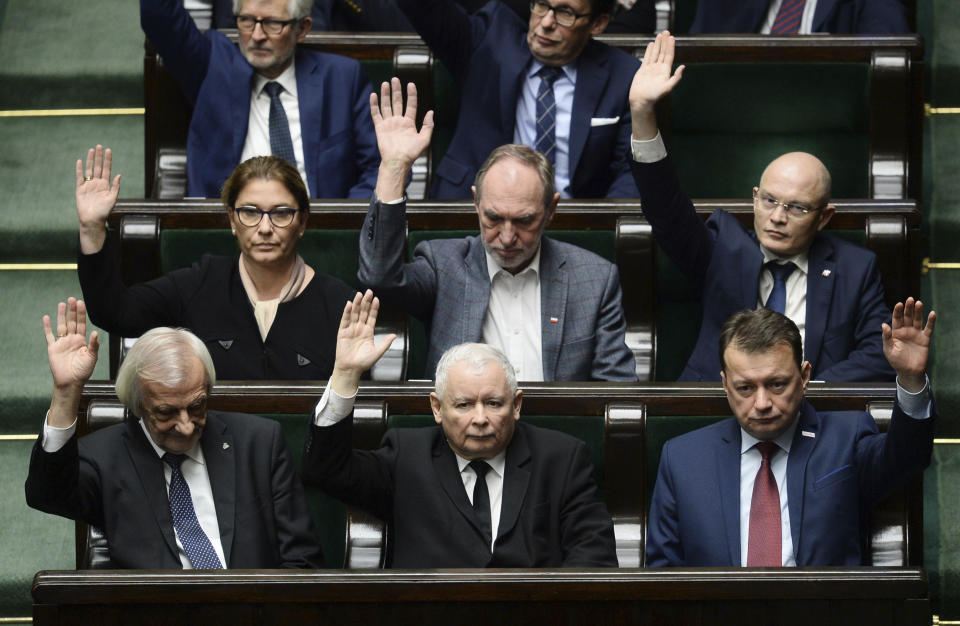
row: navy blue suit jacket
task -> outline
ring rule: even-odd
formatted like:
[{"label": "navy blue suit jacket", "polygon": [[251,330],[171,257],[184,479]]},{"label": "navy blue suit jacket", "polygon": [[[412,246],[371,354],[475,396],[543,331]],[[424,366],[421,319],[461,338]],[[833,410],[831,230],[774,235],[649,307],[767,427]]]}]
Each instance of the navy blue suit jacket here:
[{"label": "navy blue suit jacket", "polygon": [[[719,335],[726,320],[737,311],[756,309],[763,256],[754,234],[745,230],[732,215],[718,209],[704,224],[682,190],[669,156],[659,162],[646,164],[632,162],[645,216],[653,227],[654,238],[684,274],[701,292],[703,313],[698,341],[679,380],[719,381],[721,368],[718,353]],[[804,356],[813,366],[812,379],[831,382],[882,381],[893,380],[894,375],[882,352],[881,324],[890,319],[875,256],[872,252],[835,237],[819,232],[809,250]]]},{"label": "navy blue suit jacket", "polygon": [[[148,38],[157,48],[164,62],[194,107],[187,142],[188,196],[219,197],[222,185],[239,163],[248,127],[251,87],[254,71],[235,45],[217,31],[200,32],[179,0],[141,0],[141,25]],[[375,184],[379,157],[369,106],[370,84],[357,61],[340,56],[297,49],[294,56],[307,184],[312,198],[369,197]]]},{"label": "navy blue suit jacket", "polygon": [[[479,167],[496,147],[513,142],[517,102],[521,92],[524,72],[532,57],[526,42],[527,24],[505,4],[495,0],[471,16],[453,0],[398,0],[398,4],[424,40],[452,73],[459,91],[460,107],[456,130],[446,154],[434,171],[431,198],[468,198]],[[625,52],[591,40],[580,55],[570,130],[570,194],[577,198],[610,197],[637,197],[637,190],[628,172],[630,117],[627,94],[639,61]]]},{"label": "navy blue suit jacket", "polygon": [[[862,565],[861,545],[872,508],[888,493],[919,473],[929,464],[933,443],[934,418],[919,421],[908,416],[896,404],[888,433],[879,434],[872,416],[861,412],[817,412],[804,400],[787,462],[787,493],[791,534],[797,566]],[[646,566],[698,566],[739,567],[741,563],[740,528],[740,478],[741,430],[736,420],[731,418],[670,440],[664,445],[649,515],[646,552]]]},{"label": "navy blue suit jacket", "polygon": [[[901,34],[909,32],[904,4],[899,0],[818,0],[812,27],[812,32],[840,34]],[[768,13],[770,0],[698,0],[697,10],[690,33],[758,33]]]}]

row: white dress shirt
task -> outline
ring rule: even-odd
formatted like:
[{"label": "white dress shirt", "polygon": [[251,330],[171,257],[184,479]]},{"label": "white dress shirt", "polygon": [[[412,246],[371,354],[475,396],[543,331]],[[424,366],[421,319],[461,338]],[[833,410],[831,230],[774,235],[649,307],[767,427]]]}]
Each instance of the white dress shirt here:
[{"label": "white dress shirt", "polygon": [[528,381],[543,381],[542,352],[540,275],[539,271],[541,247],[538,249],[529,265],[515,276],[500,267],[490,253],[485,252],[488,272],[491,281],[489,302],[482,328],[482,342],[496,347],[504,353],[515,370],[517,380]]},{"label": "white dress shirt", "polygon": [[[275,79],[268,79],[255,72],[252,81],[249,120],[240,162],[255,156],[271,155],[269,127],[270,97],[264,88],[268,82],[278,82],[283,88],[279,95],[289,126],[295,156],[297,161],[296,166],[303,180],[309,184],[305,168],[305,160],[299,110],[299,104],[294,62],[291,59],[291,64]],[[315,190],[309,189],[311,197],[315,197]]]},{"label": "white dress shirt", "polygon": [[[741,428],[740,503],[740,548],[741,566],[746,567],[748,562],[749,530],[749,519],[755,478],[761,464],[762,456],[755,446],[760,441]],[[774,441],[780,449],[771,457],[771,469],[777,484],[780,501],[781,517],[782,566],[796,566],[796,561],[791,532],[786,479],[787,463],[791,446],[798,423],[796,419],[791,426]],[[910,393],[897,384],[897,402],[906,415],[914,419],[929,419],[931,406],[929,388],[929,379],[923,389],[916,393]],[[800,436],[808,436],[802,432]]]},{"label": "white dress shirt", "polygon": [[[806,0],[801,20],[797,34],[811,34],[814,15],[816,10],[817,0]],[[769,11],[760,31],[761,34],[769,34],[772,28],[780,8],[782,4],[782,0],[771,0]]]},{"label": "white dress shirt", "polygon": [[[328,385],[314,411],[314,424],[319,427],[327,427],[335,425],[350,414],[353,408],[356,395],[349,397],[344,397],[335,392]],[[505,450],[494,457],[485,461],[492,467],[485,475],[490,499],[492,551],[497,538],[502,501],[503,478],[505,470]],[[472,505],[476,473],[468,467],[469,461],[454,453],[468,500]]]},{"label": "white dress shirt", "polygon": [[[222,546],[211,485],[199,439],[196,444],[186,453],[187,458],[182,462],[181,471],[190,490],[195,512],[201,527],[209,539],[221,563],[227,567]],[[75,434],[77,422],[66,428],[51,427],[45,418],[42,445],[43,450],[50,453],[58,451]],[[178,550],[178,556],[184,569],[193,569],[179,538],[174,527],[174,533]],[[155,443],[141,420],[140,424],[148,442],[160,459],[166,453]],[[172,470],[168,463],[161,461],[168,495]]]},{"label": "white dress shirt", "polygon": [[[575,63],[560,67],[564,73],[553,83],[553,88],[556,105],[556,121],[555,134],[556,144],[554,170],[556,191],[564,198],[572,198],[569,188],[570,182],[569,141],[573,102],[577,76],[577,67]],[[544,65],[533,58],[528,66],[517,103],[514,142],[524,144],[535,149],[537,136],[536,119],[536,96],[542,80],[537,74]]]}]

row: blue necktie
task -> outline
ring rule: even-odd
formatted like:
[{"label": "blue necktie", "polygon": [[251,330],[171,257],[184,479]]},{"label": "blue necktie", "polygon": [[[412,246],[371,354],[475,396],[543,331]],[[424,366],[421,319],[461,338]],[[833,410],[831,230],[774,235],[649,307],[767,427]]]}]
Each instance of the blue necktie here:
[{"label": "blue necktie", "polygon": [[474,486],[473,499],[473,507],[477,520],[486,540],[486,545],[490,547],[492,540],[491,513],[489,493],[485,478],[486,473],[491,469],[490,465],[482,460],[475,460],[470,462],[468,466],[473,470],[477,478]]},{"label": "blue necktie", "polygon": [[769,296],[765,304],[765,307],[782,314],[785,314],[786,296],[786,281],[796,268],[795,264],[791,262],[781,264],[774,261],[769,261],[764,265],[772,274],[774,281],[773,287]]},{"label": "blue necktie", "polygon": [[772,35],[795,34],[798,32],[803,16],[806,0],[783,0],[770,31]]},{"label": "blue necktie", "polygon": [[269,129],[271,152],[274,155],[287,161],[296,167],[296,160],[288,122],[283,106],[278,95],[284,89],[278,82],[268,82],[264,88],[270,98]]},{"label": "blue necktie", "polygon": [[541,79],[537,94],[536,113],[536,121],[537,131],[535,149],[544,154],[551,163],[555,163],[556,141],[555,129],[556,125],[556,104],[553,89],[553,84],[562,74],[562,70],[557,67],[544,66],[538,73]]},{"label": "blue necktie", "polygon": [[170,510],[176,532],[191,564],[196,569],[223,569],[223,566],[208,537],[200,526],[193,505],[190,490],[181,472],[180,466],[187,456],[165,453],[163,459],[172,469],[169,490],[169,498]]}]

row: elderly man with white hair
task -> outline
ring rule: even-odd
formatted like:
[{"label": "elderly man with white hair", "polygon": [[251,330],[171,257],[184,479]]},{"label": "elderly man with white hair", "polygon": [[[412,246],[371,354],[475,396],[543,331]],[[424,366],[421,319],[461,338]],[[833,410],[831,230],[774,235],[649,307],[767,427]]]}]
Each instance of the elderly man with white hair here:
[{"label": "elderly man with white hair", "polygon": [[431,406],[437,427],[390,429],[377,450],[352,450],[352,410],[360,376],[382,356],[392,338],[374,344],[373,334],[379,303],[370,290],[346,305],[339,333],[334,371],[315,412],[306,444],[304,477],[338,499],[372,513],[389,524],[391,555],[387,565],[397,568],[439,568],[597,566],[617,566],[612,520],[598,496],[587,446],[571,436],[519,422],[522,397],[511,363],[499,350],[486,344],[470,343],[450,347],[439,360]]},{"label": "elderly man with white hair", "polygon": [[248,415],[207,410],[208,397],[216,378],[213,364],[203,342],[187,330],[159,327],[144,334],[132,347],[117,374],[116,389],[121,402],[136,417],[79,438],[75,431],[83,386],[93,373],[100,345],[96,330],[86,337],[86,310],[83,302],[73,298],[59,304],[55,336],[49,316],[43,319],[53,383],[52,402],[32,455],[25,490],[29,506],[93,525],[104,531],[113,567],[138,569],[317,568],[324,564],[310,514],[280,427],[276,421]]}]

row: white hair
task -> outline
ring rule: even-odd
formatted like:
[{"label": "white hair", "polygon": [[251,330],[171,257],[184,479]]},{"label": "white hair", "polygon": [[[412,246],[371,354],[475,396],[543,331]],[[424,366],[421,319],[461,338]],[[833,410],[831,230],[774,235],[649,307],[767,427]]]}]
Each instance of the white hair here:
[{"label": "white hair", "polygon": [[139,417],[142,417],[142,382],[158,382],[166,386],[175,386],[181,384],[186,378],[191,355],[195,355],[203,364],[206,374],[206,388],[208,393],[217,380],[212,360],[204,342],[188,330],[180,328],[160,327],[151,330],[141,336],[134,344],[124,359],[118,371],[115,386],[117,396],[125,407]]},{"label": "white hair", "polygon": [[476,372],[482,371],[490,361],[496,363],[503,369],[511,394],[515,395],[518,389],[515,371],[508,359],[499,349],[488,344],[480,343],[464,343],[452,347],[446,350],[441,357],[437,365],[435,375],[435,392],[442,399],[444,395],[448,371],[455,363],[466,362]]},{"label": "white hair", "polygon": [[[287,5],[287,11],[292,19],[301,19],[310,15],[313,2],[313,0],[288,0]],[[235,15],[240,13],[242,6],[243,0],[233,0],[233,11]]]}]

